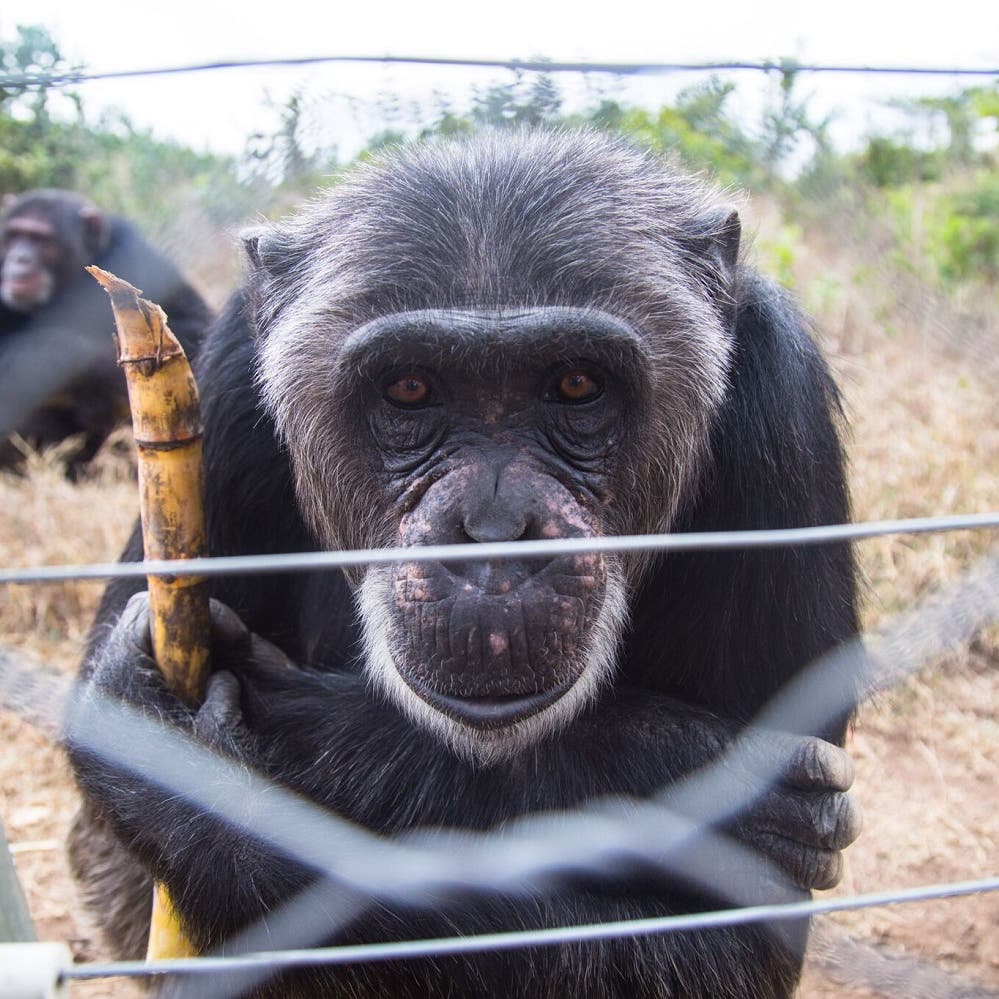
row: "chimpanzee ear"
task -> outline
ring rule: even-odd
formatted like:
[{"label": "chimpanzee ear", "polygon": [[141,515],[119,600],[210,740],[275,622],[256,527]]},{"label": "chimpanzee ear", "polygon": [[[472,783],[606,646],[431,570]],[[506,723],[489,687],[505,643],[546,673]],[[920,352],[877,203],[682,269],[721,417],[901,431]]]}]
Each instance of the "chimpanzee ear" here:
[{"label": "chimpanzee ear", "polygon": [[711,252],[720,267],[730,273],[734,272],[737,263],[741,237],[741,221],[737,211],[728,207],[722,207],[705,216],[702,221],[704,234],[708,241]]},{"label": "chimpanzee ear", "polygon": [[110,241],[110,226],[104,215],[97,207],[88,204],[81,208],[79,214],[83,229],[84,243],[92,256],[96,256],[106,249]]},{"label": "chimpanzee ear", "polygon": [[264,225],[245,228],[240,234],[246,255],[254,269],[271,273],[274,269],[276,242],[273,231]]},{"label": "chimpanzee ear", "polygon": [[245,228],[239,233],[251,271],[249,279],[246,283],[247,307],[246,315],[255,336],[262,339],[268,326],[267,317],[274,299],[267,290],[280,275],[284,258],[281,248],[279,235],[271,226],[262,225]]},{"label": "chimpanzee ear", "polygon": [[729,207],[724,206],[705,214],[699,219],[698,234],[701,238],[701,248],[708,271],[707,277],[716,306],[726,325],[734,324],[737,313],[737,267],[741,235],[741,224],[738,212]]},{"label": "chimpanzee ear", "polygon": [[260,244],[264,237],[266,231],[263,226],[246,227],[238,234],[243,246],[247,257],[254,268],[261,267],[260,254]]}]

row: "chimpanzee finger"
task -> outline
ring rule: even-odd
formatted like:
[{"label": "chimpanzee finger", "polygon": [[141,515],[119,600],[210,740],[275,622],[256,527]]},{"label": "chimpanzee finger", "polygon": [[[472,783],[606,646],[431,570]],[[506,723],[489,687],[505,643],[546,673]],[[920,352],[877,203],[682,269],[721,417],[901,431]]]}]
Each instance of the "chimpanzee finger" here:
[{"label": "chimpanzee finger", "polygon": [[843,868],[843,859],[841,851],[816,848],[778,835],[762,834],[755,845],[771,860],[782,869],[796,887],[806,890],[827,890],[836,886],[842,878]]},{"label": "chimpanzee finger", "polygon": [[817,790],[826,789],[846,791],[852,786],[854,778],[854,766],[851,756],[843,749],[818,738],[800,738],[797,745],[790,754],[788,765],[784,773],[784,781],[791,786],[804,790]]},{"label": "chimpanzee finger", "polygon": [[733,759],[739,762],[746,770],[763,778],[772,783],[779,783],[802,790],[823,790],[846,791],[853,785],[854,769],[851,757],[845,750],[819,738],[769,730],[748,728],[741,733],[732,748]]},{"label": "chimpanzee finger", "polygon": [[195,735],[205,744],[239,758],[244,758],[252,752],[254,739],[244,719],[240,700],[241,690],[239,682],[233,674],[227,671],[213,673],[209,679],[204,700],[197,713],[194,726]]},{"label": "chimpanzee finger", "polygon": [[208,682],[204,699],[198,710],[195,721],[195,733],[206,741],[211,741],[216,733],[229,730],[242,723],[242,714],[239,701],[240,695],[239,684],[235,676],[227,671],[213,673]]},{"label": "chimpanzee finger", "polygon": [[132,595],[126,604],[113,630],[112,640],[131,647],[136,654],[152,658],[152,650],[149,593],[144,590]]},{"label": "chimpanzee finger", "polygon": [[244,654],[249,650],[251,634],[238,614],[227,605],[213,598],[210,602],[210,611],[213,651],[224,651],[226,655],[238,651]]},{"label": "chimpanzee finger", "polygon": [[845,792],[790,792],[785,789],[778,789],[768,793],[758,802],[750,814],[752,823],[761,832],[797,842],[806,847],[834,851],[844,849],[857,839],[862,829],[862,811],[858,803]]},{"label": "chimpanzee finger", "polygon": [[209,603],[212,626],[212,654],[214,668],[218,671],[227,670],[239,675],[254,671],[257,675],[277,672],[282,673],[294,668],[294,664],[277,646],[249,630],[235,611],[223,603],[214,599]]}]

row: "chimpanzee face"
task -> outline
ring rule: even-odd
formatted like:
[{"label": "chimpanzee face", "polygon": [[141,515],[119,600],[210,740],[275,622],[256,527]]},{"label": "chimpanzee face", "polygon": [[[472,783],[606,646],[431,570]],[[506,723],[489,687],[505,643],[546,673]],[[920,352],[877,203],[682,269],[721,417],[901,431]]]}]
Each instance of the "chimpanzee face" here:
[{"label": "chimpanzee face", "polygon": [[[433,151],[382,171],[370,169],[291,222],[250,235],[259,384],[293,462],[299,508],[321,543],[331,547],[379,547],[605,536],[666,530],[699,483],[713,415],[726,390],[738,226],[736,214],[674,191],[630,153],[589,174],[555,142],[540,141],[529,163],[504,161],[525,154],[500,147],[479,149],[481,162],[455,158],[436,171]],[[602,553],[494,562],[403,562],[353,571],[367,648],[366,669],[374,684],[413,718],[465,754],[481,760],[508,755],[566,725],[613,678],[629,597],[647,562]]]},{"label": "chimpanzee face", "polygon": [[84,198],[71,192],[42,190],[24,194],[6,201],[6,208],[0,217],[0,250],[2,257],[0,268],[0,301],[10,309],[23,313],[32,313],[60,296],[73,280],[83,279],[83,267],[97,260],[109,241],[109,225],[102,212]]},{"label": "chimpanzee face", "polygon": [[[632,454],[629,429],[648,397],[642,341],[625,323],[598,312],[560,308],[516,310],[436,310],[385,316],[354,331],[343,345],[339,366],[359,387],[348,405],[364,414],[366,444],[378,458],[375,473],[384,508],[391,511],[392,544],[403,547],[461,543],[598,537],[609,533],[607,512],[617,498],[617,484]],[[624,619],[625,575],[617,559],[599,553],[497,561],[411,562],[368,569],[360,587],[373,679],[412,714],[454,741],[490,751],[551,730],[578,711],[611,676]]]},{"label": "chimpanzee face", "polygon": [[47,304],[52,297],[56,284],[56,276],[60,260],[60,250],[54,226],[47,219],[32,215],[21,215],[5,220],[1,235],[3,256],[0,268],[0,301],[14,311],[29,313]]}]

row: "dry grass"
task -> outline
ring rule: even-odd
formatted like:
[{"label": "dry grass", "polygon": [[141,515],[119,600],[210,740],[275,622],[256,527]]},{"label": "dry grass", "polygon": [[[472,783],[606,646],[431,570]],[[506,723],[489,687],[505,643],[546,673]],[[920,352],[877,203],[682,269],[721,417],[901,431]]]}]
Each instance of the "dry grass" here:
[{"label": "dry grass", "polygon": [[[866,276],[862,295],[852,283],[859,251],[824,245],[820,234],[810,234],[796,264],[798,286],[807,290],[818,284],[830,307],[817,315],[836,367],[851,426],[851,476],[856,519],[871,520],[999,510],[999,421],[995,402],[999,381],[999,328],[941,301],[932,309],[896,276],[885,271],[882,284]],[[999,628],[993,625],[963,648],[948,654],[861,711],[850,746],[857,765],[855,793],[865,810],[865,832],[848,852],[845,879],[834,894],[845,895],[994,875],[999,854]],[[888,995],[939,999],[960,994],[960,979],[975,988],[999,989],[999,895],[875,908],[820,919],[801,994],[812,999]],[[995,532],[956,532],[865,541],[858,549],[867,584],[865,626],[875,628],[960,575],[996,546]],[[829,287],[846,290],[828,297]]]},{"label": "dry grass", "polygon": [[[67,940],[80,960],[104,958],[97,934],[77,900],[63,847],[78,800],[63,753],[43,734],[11,712],[0,713],[0,812],[40,940]],[[57,453],[33,458],[24,477],[0,473],[0,505],[6,513],[0,527],[0,563],[6,566],[82,563],[117,560],[138,511],[132,464],[119,453],[128,436],[123,431],[101,454],[88,481],[73,485],[65,480]],[[103,584],[79,581],[38,586],[4,588],[0,600],[0,643],[37,661],[70,672],[75,671]],[[131,985],[110,981],[74,987],[74,994],[123,998],[138,994]]]},{"label": "dry grass", "polygon": [[[967,350],[958,315],[909,322],[889,336],[880,315],[912,316],[893,300],[894,286],[854,293],[851,257],[823,246],[817,256],[804,251],[798,260],[799,286],[817,302],[852,424],[851,463],[857,518],[868,519],[999,509],[999,422],[996,418],[996,377],[986,349]],[[995,873],[999,827],[996,775],[999,762],[999,632],[994,629],[863,709],[851,744],[859,772],[855,790],[868,816],[866,831],[849,853],[842,895]],[[865,969],[900,995],[946,996],[955,971],[968,981],[999,988],[999,896],[991,896],[848,913],[823,920],[801,995],[821,999],[874,996]],[[0,713],[0,810],[41,936],[69,940],[82,958],[100,954],[93,930],[75,901],[61,846],[76,801],[60,751],[16,716]],[[54,460],[38,459],[23,478],[0,474],[0,563],[10,566],[115,559],[131,527],[136,502],[128,463],[105,455],[94,478],[75,487],[65,483]],[[995,535],[971,532],[865,542],[860,553],[869,588],[867,622],[873,626],[959,574],[985,552]],[[51,586],[8,587],[0,604],[2,644],[69,671],[74,667],[100,592],[97,583],[69,583]],[[81,986],[76,994],[121,996],[133,993],[121,982]],[[997,334],[977,324],[982,337]]]},{"label": "dry grass", "polygon": [[[25,476],[0,474],[0,503],[6,514],[0,529],[0,562],[8,567],[116,561],[136,517],[137,503],[133,464],[121,454],[129,444],[126,430],[114,436],[92,467],[87,480],[74,485],[65,479],[57,450],[31,459]],[[102,589],[101,583],[77,581],[41,586],[7,588],[0,614],[0,632],[4,644],[29,651],[48,662],[73,667]]]}]

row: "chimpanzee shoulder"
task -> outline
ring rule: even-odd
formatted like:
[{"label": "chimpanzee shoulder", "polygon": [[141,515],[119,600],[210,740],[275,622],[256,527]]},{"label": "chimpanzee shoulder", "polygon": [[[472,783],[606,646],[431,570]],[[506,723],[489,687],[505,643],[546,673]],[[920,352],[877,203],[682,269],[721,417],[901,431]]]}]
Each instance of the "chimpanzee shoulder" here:
[{"label": "chimpanzee shoulder", "polygon": [[[856,834],[846,754],[818,737],[841,743],[854,695],[848,676],[833,717],[776,732],[752,725],[752,717],[777,691],[857,630],[855,568],[847,545],[672,554],[552,552],[549,558],[422,560],[414,553],[426,545],[791,527],[840,522],[849,516],[838,397],[807,323],[793,303],[739,256],[739,219],[726,195],[658,158],[596,133],[525,133],[417,146],[363,164],[293,216],[247,236],[248,278],[200,353],[209,546],[214,555],[400,547],[396,563],[378,561],[337,572],[223,577],[214,581],[214,668],[206,704],[194,712],[165,691],[150,663],[143,602],[109,588],[84,670],[89,689],[182,724],[248,766],[378,834],[489,829],[531,813],[651,795],[668,808],[676,781],[715,762],[736,737],[777,774],[768,792],[725,821],[723,830],[769,862],[753,898],[772,902],[835,883],[842,849]],[[800,968],[805,928],[800,922],[786,935],[748,926],[624,941],[304,972],[274,989],[371,995],[791,996]],[[99,814],[170,891],[198,945],[235,947],[238,934],[314,883],[315,871],[138,777],[124,777],[80,748],[72,754],[87,805],[75,842]],[[610,875],[579,870],[522,896],[499,890],[403,904],[381,898],[347,926],[331,927],[323,904],[308,917],[308,941],[355,942],[594,922],[704,910],[725,902],[729,879],[692,881],[689,867],[619,864]],[[75,869],[100,897],[115,889],[78,849]],[[725,767],[751,766],[729,753]]]}]

